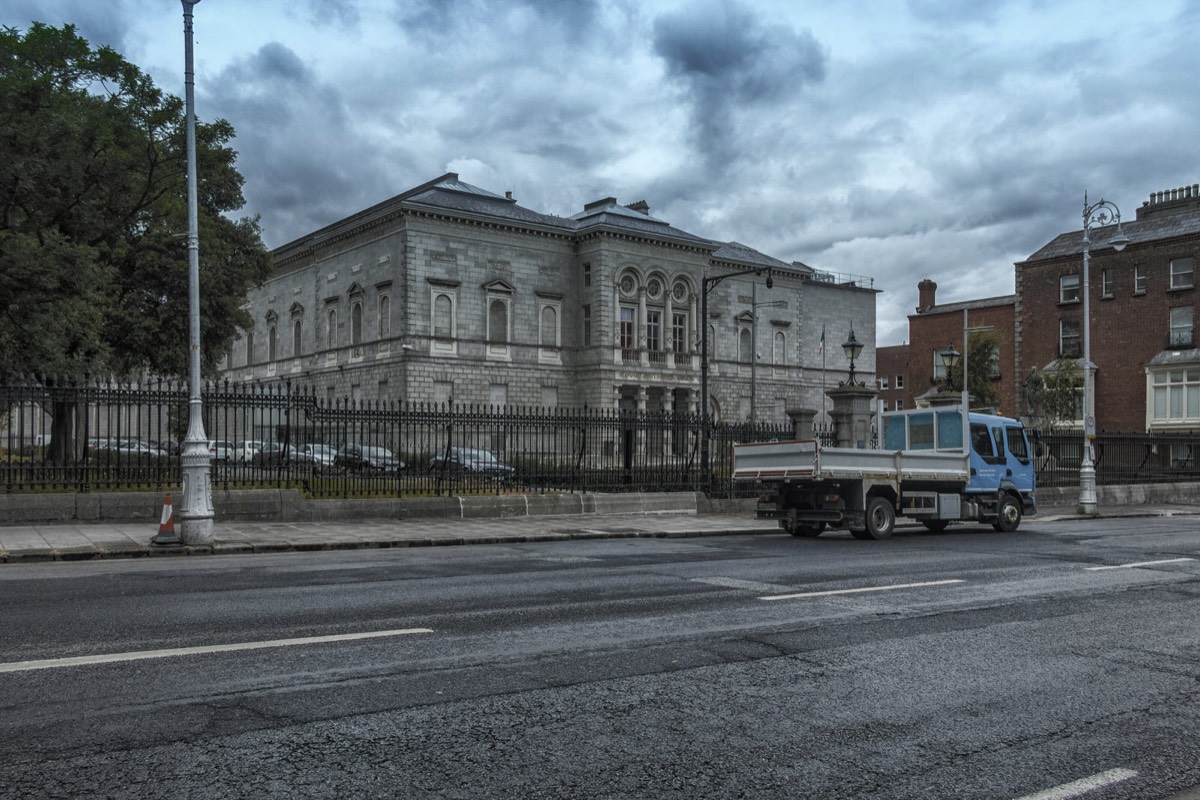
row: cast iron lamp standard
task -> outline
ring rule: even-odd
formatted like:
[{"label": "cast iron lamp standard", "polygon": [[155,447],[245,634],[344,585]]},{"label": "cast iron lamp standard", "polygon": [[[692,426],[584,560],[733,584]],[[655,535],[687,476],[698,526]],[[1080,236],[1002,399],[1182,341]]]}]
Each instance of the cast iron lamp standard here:
[{"label": "cast iron lamp standard", "polygon": [[954,386],[952,372],[953,369],[960,359],[960,354],[954,348],[953,343],[950,343],[947,350],[943,351],[940,355],[942,363],[946,370],[946,375],[947,391],[954,392]]},{"label": "cast iron lamp standard", "polygon": [[769,268],[754,268],[702,278],[701,339],[701,440],[700,444],[701,456],[701,479],[704,492],[711,491],[710,434],[710,427],[708,381],[708,296],[713,287],[728,278],[752,274],[756,276],[766,272],[766,288],[773,288],[773,270]]},{"label": "cast iron lamp standard", "polygon": [[194,93],[192,7],[200,0],[182,0],[185,29],[185,69],[188,220],[189,298],[189,343],[190,347],[189,382],[189,420],[188,429],[181,451],[182,479],[182,501],[179,512],[182,543],[186,545],[202,545],[212,543],[214,510],[212,500],[210,454],[202,416],[200,356],[200,311],[198,221]]},{"label": "cast iron lamp standard", "polygon": [[1102,199],[1089,206],[1085,191],[1083,217],[1083,265],[1081,289],[1082,293],[1083,341],[1082,355],[1084,376],[1084,438],[1080,474],[1079,512],[1085,514],[1095,514],[1097,509],[1096,479],[1092,445],[1096,432],[1093,368],[1090,351],[1090,290],[1089,271],[1091,243],[1089,233],[1091,229],[1116,224],[1116,232],[1107,242],[1119,253],[1130,241],[1121,229],[1119,208],[1114,204]]},{"label": "cast iron lamp standard", "polygon": [[856,338],[851,324],[851,326],[848,338],[842,345],[843,352],[850,361],[848,377],[847,381],[838,385],[843,386],[847,386],[851,387],[864,385],[855,381],[855,361],[861,353],[863,346]]}]

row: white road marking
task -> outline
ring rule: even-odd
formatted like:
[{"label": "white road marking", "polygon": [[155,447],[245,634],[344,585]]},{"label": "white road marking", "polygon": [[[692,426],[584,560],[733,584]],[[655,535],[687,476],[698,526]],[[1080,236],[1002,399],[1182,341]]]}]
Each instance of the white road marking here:
[{"label": "white road marking", "polygon": [[1088,571],[1096,571],[1117,569],[1134,568],[1191,561],[1196,560],[1187,556],[1179,558],[1151,561],[1133,563],[1118,565],[1091,567],[1084,568]]},{"label": "white road marking", "polygon": [[159,658],[305,645],[399,636],[422,633],[433,633],[432,629],[421,628],[390,630],[274,640],[130,652],[17,662],[0,663],[0,673],[130,661]]},{"label": "white road marking", "polygon": [[794,587],[789,586],[766,583],[719,576],[689,579],[693,582],[696,582],[736,589],[741,589],[761,593],[775,592],[779,593],[786,592]]},{"label": "white road marking", "polygon": [[1121,768],[1116,768],[1039,792],[1023,796],[1016,800],[1066,800],[1137,776],[1137,771]]},{"label": "white road marking", "polygon": [[965,583],[965,580],[956,579],[938,581],[878,586],[836,590],[766,596],[758,598],[765,601],[795,599],[841,595],[874,592],[949,585]]}]

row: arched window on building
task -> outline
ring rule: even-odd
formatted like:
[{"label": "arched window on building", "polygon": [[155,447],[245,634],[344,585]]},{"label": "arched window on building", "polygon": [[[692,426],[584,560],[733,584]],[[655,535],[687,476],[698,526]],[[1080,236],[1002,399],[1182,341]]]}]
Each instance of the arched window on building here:
[{"label": "arched window on building", "polygon": [[362,344],[362,301],[355,301],[351,307],[351,344],[356,347]]},{"label": "arched window on building", "polygon": [[292,354],[294,358],[299,358],[302,354],[302,319],[298,317],[293,319],[292,332]]},{"label": "arched window on building", "polygon": [[245,363],[247,367],[254,363],[254,335],[252,331],[246,331],[246,358]]},{"label": "arched window on building", "polygon": [[507,305],[502,299],[496,298],[489,301],[488,310],[487,341],[491,344],[508,344],[508,312]]},{"label": "arched window on building", "polygon": [[739,363],[748,364],[752,363],[754,352],[753,341],[751,331],[749,327],[742,327],[739,332]]},{"label": "arched window on building", "polygon": [[277,341],[277,326],[273,323],[269,325],[267,333],[268,335],[268,362],[274,362],[277,357],[277,351],[276,347]]},{"label": "arched window on building", "polygon": [[786,362],[786,335],[781,331],[776,331],[773,338],[773,344],[772,363],[776,365],[784,365]]},{"label": "arched window on building", "polygon": [[337,347],[337,312],[336,308],[330,308],[327,313],[326,347],[331,350]]}]

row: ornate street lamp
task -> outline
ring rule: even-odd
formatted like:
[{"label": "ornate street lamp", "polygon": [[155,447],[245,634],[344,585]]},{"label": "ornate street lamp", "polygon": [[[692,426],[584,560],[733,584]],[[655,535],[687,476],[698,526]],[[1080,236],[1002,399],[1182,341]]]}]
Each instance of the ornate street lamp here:
[{"label": "ornate street lamp", "polygon": [[848,379],[842,386],[856,386],[863,385],[855,381],[855,362],[861,353],[863,346],[856,338],[851,324],[850,332],[847,340],[842,345],[843,352],[850,361]]},{"label": "ornate street lamp", "polygon": [[700,445],[701,455],[701,479],[705,492],[711,491],[710,434],[711,422],[709,412],[708,374],[709,369],[708,358],[708,297],[711,290],[725,279],[749,274],[758,275],[766,273],[766,288],[773,289],[773,268],[754,268],[702,278],[701,341],[701,441]]},{"label": "ornate street lamp", "polygon": [[1091,229],[1116,224],[1116,231],[1107,241],[1118,253],[1131,241],[1122,230],[1120,212],[1116,205],[1103,199],[1089,206],[1085,191],[1083,217],[1083,256],[1082,289],[1084,397],[1084,438],[1080,474],[1079,511],[1085,514],[1095,514],[1097,506],[1096,481],[1092,444],[1096,434],[1093,369],[1090,351],[1090,292],[1089,269],[1091,243],[1089,233]]},{"label": "ornate street lamp", "polygon": [[941,361],[946,371],[946,379],[948,390],[953,392],[953,382],[952,371],[960,359],[960,353],[954,347],[953,343],[950,343],[947,349],[940,354]]},{"label": "ornate street lamp", "polygon": [[192,7],[200,0],[182,0],[185,34],[185,67],[188,222],[189,296],[189,343],[190,347],[189,382],[189,420],[188,429],[181,451],[182,479],[182,501],[179,512],[182,543],[186,545],[204,545],[212,542],[214,510],[212,499],[210,454],[202,414],[200,357],[200,309],[197,180],[194,98]]}]

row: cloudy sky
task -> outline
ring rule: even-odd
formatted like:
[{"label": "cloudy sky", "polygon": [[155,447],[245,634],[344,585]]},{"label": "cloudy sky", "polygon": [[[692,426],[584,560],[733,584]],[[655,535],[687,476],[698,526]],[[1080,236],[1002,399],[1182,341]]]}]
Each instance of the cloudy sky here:
[{"label": "cloudy sky", "polygon": [[[654,215],[699,236],[739,241],[783,260],[873,278],[878,289],[879,345],[903,343],[921,277],[938,281],[940,302],[1012,293],[1013,267],[1058,233],[1080,227],[1083,197],[1112,199],[1130,221],[1151,192],[1200,182],[1200,99],[1195,86],[1200,0],[524,0],[203,0],[195,8],[197,115],[234,123],[249,213],[261,213],[266,243],[273,247],[449,171],[496,194],[509,190],[527,208],[568,217],[599,197],[647,201]],[[179,0],[5,0],[0,24],[23,28],[33,20],[74,23],[93,44],[110,44],[167,90],[183,95],[183,21]]]}]

